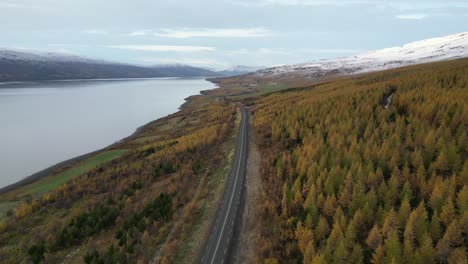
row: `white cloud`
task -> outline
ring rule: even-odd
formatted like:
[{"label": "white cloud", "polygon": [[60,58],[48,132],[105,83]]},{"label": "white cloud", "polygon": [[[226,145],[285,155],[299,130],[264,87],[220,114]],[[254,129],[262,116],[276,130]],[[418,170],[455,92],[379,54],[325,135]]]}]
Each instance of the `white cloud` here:
[{"label": "white cloud", "polygon": [[99,29],[92,29],[88,30],[85,30],[81,32],[85,34],[102,35],[106,35],[110,33],[105,30]]},{"label": "white cloud", "polygon": [[286,49],[277,49],[263,48],[259,48],[257,52],[261,54],[268,54],[283,55],[287,55],[291,54],[290,52],[285,50]]},{"label": "white cloud", "polygon": [[242,55],[254,56],[277,55],[288,55],[292,54],[291,51],[285,50],[287,49],[275,48],[266,48],[250,49],[242,48],[240,49],[226,51],[225,54],[232,57]]},{"label": "white cloud", "polygon": [[132,36],[144,36],[149,34],[152,32],[149,30],[139,30],[131,32],[127,35]]},{"label": "white cloud", "polygon": [[53,43],[51,44],[47,44],[47,46],[52,47],[65,48],[69,47],[78,48],[86,48],[91,47],[91,45],[85,44],[74,44],[58,43]]},{"label": "white cloud", "polygon": [[242,48],[237,50],[228,51],[227,54],[232,56],[241,55],[288,55],[302,53],[330,54],[340,54],[338,53],[352,54],[367,51],[360,49],[341,49],[337,48],[337,49],[332,48],[328,49],[314,48],[310,48],[292,49],[290,50],[282,48],[262,48],[251,50]]},{"label": "white cloud", "polygon": [[261,37],[272,36],[273,32],[267,29],[260,27],[255,28],[199,28],[201,29],[195,28],[171,29],[163,29],[157,32],[152,33],[155,36],[161,37],[176,38],[187,38],[202,37],[225,38],[238,38]]},{"label": "white cloud", "polygon": [[118,49],[122,49],[140,51],[164,52],[205,52],[214,51],[217,49],[213,47],[201,46],[188,46],[166,45],[111,45],[109,46],[105,46],[105,47]]},{"label": "white cloud", "polygon": [[23,4],[15,2],[0,2],[0,9],[38,9],[39,7],[35,5]]},{"label": "white cloud", "polygon": [[398,19],[405,20],[420,20],[425,18],[429,15],[425,14],[413,13],[415,14],[401,14],[394,16]]},{"label": "white cloud", "polygon": [[222,61],[212,59],[196,58],[157,58],[145,57],[143,58],[138,58],[137,61],[143,62],[146,64],[180,64],[200,67],[217,68],[223,68],[229,66],[229,64],[225,62],[220,62]]},{"label": "white cloud", "polygon": [[381,0],[227,0],[232,4],[247,7],[278,6],[329,6],[342,7],[356,5],[366,5],[378,7],[387,7],[403,10],[432,9],[456,7],[468,8],[468,2],[459,0],[440,1],[440,0],[409,1],[399,0],[395,1]]},{"label": "white cloud", "polygon": [[325,49],[316,48],[313,48],[309,49],[299,49],[298,52],[309,53],[329,54],[338,53],[352,54],[357,53],[364,52],[367,50],[357,49],[341,49],[337,48]]},{"label": "white cloud", "polygon": [[343,6],[365,4],[378,4],[382,1],[362,0],[327,0],[329,1],[323,0],[259,0],[255,1],[239,0],[232,0],[231,3],[237,5],[248,7],[255,6],[270,6],[274,5],[285,6]]}]

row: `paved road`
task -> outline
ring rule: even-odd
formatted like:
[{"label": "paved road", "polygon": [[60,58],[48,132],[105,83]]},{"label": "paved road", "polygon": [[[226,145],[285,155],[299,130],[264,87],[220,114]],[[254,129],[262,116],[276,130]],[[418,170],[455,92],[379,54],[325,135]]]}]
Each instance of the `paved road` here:
[{"label": "paved road", "polygon": [[248,118],[244,106],[239,105],[241,112],[241,121],[239,130],[235,155],[227,185],[222,199],[222,203],[216,214],[216,219],[211,231],[209,239],[205,244],[205,247],[202,253],[201,260],[201,264],[221,264],[227,261],[227,257],[229,253],[236,217],[241,211],[239,206],[241,198],[246,171],[248,136]]}]

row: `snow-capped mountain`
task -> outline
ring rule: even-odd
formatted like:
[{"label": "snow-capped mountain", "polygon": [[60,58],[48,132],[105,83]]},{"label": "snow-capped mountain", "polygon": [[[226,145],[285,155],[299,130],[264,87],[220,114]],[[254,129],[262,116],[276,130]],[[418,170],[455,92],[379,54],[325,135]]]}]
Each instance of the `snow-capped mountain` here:
[{"label": "snow-capped mountain", "polygon": [[261,69],[264,69],[265,67],[250,66],[236,65],[222,70],[218,72],[225,76],[234,76],[239,75],[256,72],[257,71]]},{"label": "snow-capped mountain", "polygon": [[376,71],[429,62],[441,61],[445,60],[468,57],[468,32],[448,36],[428,39],[407,44],[402,46],[389,48],[361,54],[349,57],[319,60],[301,64],[275,67],[257,71],[253,77],[278,77],[290,75],[296,75],[306,77],[322,77],[330,74],[345,75]]},{"label": "snow-capped mountain", "polygon": [[0,49],[0,60],[25,61],[50,62],[70,62],[93,63],[110,64],[113,62],[108,62],[103,60],[99,60],[91,59],[71,54],[67,53],[63,53],[57,52],[58,53],[50,52],[45,52],[25,50]]},{"label": "snow-capped mountain", "polygon": [[161,77],[210,77],[219,76],[221,74],[205,69],[187,66],[160,66],[150,67],[126,64],[86,58],[66,53],[58,53],[42,52],[4,49],[0,50],[0,82],[15,81],[59,80],[70,79],[89,79],[112,78],[138,78]]}]

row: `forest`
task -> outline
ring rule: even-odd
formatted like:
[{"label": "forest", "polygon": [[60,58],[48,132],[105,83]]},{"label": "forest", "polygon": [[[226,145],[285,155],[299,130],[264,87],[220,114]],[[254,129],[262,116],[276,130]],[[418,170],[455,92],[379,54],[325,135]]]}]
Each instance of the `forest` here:
[{"label": "forest", "polygon": [[[177,249],[182,242],[180,238],[188,236],[194,227],[193,219],[207,212],[206,200],[214,200],[207,186],[222,186],[223,180],[209,184],[212,177],[222,164],[227,160],[227,143],[236,130],[237,114],[236,107],[227,103],[213,102],[206,105],[185,108],[177,113],[151,123],[143,127],[133,136],[112,147],[124,151],[123,155],[103,163],[68,181],[59,187],[38,197],[31,196],[12,210],[7,218],[0,221],[0,259],[2,263],[59,263],[63,261],[75,263],[148,263],[156,260],[160,263],[173,263]],[[189,249],[193,251],[198,249],[196,245]],[[15,196],[13,191],[9,196]]]},{"label": "forest", "polygon": [[[317,84],[239,98],[249,109],[253,117],[255,141],[261,151],[260,172],[261,183],[257,217],[260,227],[255,236],[255,263],[275,264],[280,263],[466,263],[468,235],[468,163],[467,159],[468,97],[468,59],[427,64],[331,80]],[[59,186],[38,196],[30,196],[10,211],[7,218],[0,220],[0,259],[6,263],[149,263],[183,263],[195,261],[209,230],[230,166],[239,118],[235,105],[228,103],[229,97],[219,100],[207,100],[205,96],[198,96],[179,112],[146,125],[134,135],[106,150],[117,155]],[[227,92],[219,89],[212,92],[216,98]],[[6,195],[13,198],[23,194],[13,192]]]},{"label": "forest", "polygon": [[256,139],[262,154],[260,174],[262,181],[259,218],[261,229],[256,241],[257,263],[467,263],[468,217],[468,163],[467,159],[468,97],[468,59],[434,63],[339,79],[320,84],[278,92],[245,102],[254,108]]}]

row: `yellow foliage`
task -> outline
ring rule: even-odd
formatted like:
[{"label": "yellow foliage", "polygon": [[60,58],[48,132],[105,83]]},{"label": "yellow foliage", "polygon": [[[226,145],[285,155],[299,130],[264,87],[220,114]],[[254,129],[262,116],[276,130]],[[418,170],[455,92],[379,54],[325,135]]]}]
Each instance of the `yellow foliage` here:
[{"label": "yellow foliage", "polygon": [[17,219],[20,219],[32,213],[33,211],[33,207],[31,204],[27,203],[23,203],[18,206],[18,207],[14,209],[14,214]]},{"label": "yellow foliage", "polygon": [[4,221],[0,221],[0,233],[4,232],[6,230],[7,226],[7,225]]}]

